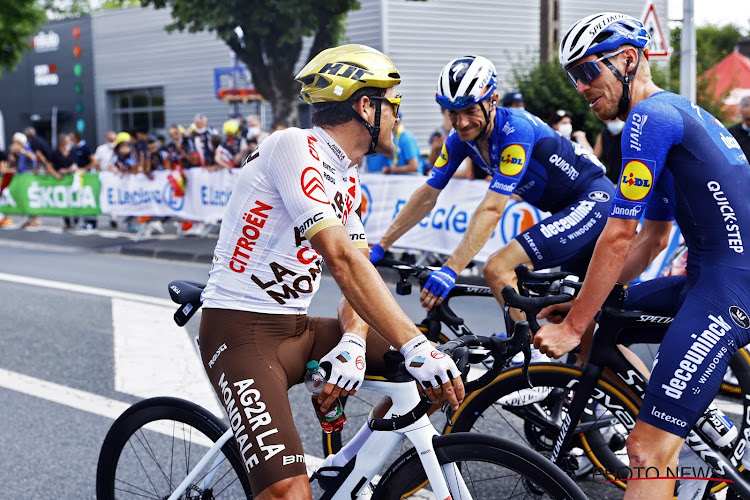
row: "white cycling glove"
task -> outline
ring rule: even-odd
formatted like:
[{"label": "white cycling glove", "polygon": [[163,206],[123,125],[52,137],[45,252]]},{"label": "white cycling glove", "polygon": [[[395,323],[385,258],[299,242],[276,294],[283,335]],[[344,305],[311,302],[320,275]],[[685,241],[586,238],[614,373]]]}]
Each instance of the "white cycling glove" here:
[{"label": "white cycling glove", "polygon": [[331,371],[328,381],[333,384],[338,386],[347,391],[353,390],[360,386],[364,378],[366,365],[365,356],[366,343],[361,337],[351,333],[345,333],[338,344],[326,355],[320,360],[321,364],[327,362],[331,364]]},{"label": "white cycling glove", "polygon": [[404,356],[406,369],[424,388],[437,387],[461,375],[452,358],[437,350],[423,334],[414,338],[402,346],[400,351]]}]

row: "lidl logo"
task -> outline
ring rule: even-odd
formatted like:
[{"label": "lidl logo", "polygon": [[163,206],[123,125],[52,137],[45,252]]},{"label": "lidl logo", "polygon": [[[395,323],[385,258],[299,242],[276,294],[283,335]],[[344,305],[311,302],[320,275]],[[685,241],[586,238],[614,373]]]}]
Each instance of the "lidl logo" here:
[{"label": "lidl logo", "polygon": [[521,145],[513,144],[508,146],[502,151],[500,161],[500,171],[503,175],[510,176],[514,176],[521,172],[525,163],[526,155],[524,148]]},{"label": "lidl logo", "polygon": [[653,175],[650,168],[640,161],[633,160],[627,163],[624,168],[622,177],[620,181],[620,192],[626,200],[637,201],[644,199],[650,192],[653,184]]},{"label": "lidl logo", "polygon": [[439,155],[434,164],[435,169],[436,168],[440,168],[446,165],[449,159],[449,156],[446,147],[445,142],[442,147],[440,155]]}]

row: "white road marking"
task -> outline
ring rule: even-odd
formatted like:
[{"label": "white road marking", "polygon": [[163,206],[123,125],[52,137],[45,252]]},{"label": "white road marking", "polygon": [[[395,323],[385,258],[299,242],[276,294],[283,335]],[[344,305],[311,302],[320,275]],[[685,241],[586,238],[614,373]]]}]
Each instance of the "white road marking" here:
[{"label": "white road marking", "polygon": [[112,298],[112,318],[114,337],[115,367],[115,390],[145,398],[160,396],[171,396],[184,398],[204,407],[216,415],[223,415],[223,410],[220,406],[198,356],[196,348],[184,329],[176,325],[172,319],[173,308],[118,298]]}]

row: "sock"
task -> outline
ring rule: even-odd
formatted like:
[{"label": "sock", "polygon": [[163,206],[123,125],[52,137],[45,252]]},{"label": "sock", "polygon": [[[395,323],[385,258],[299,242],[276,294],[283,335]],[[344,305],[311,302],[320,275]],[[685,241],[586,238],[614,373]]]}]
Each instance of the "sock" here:
[{"label": "sock", "polygon": [[357,433],[332,459],[332,466],[339,467],[345,466],[358,452],[364,443],[370,436],[372,432],[368,425],[372,417],[372,414],[369,415],[366,424],[362,426]]}]

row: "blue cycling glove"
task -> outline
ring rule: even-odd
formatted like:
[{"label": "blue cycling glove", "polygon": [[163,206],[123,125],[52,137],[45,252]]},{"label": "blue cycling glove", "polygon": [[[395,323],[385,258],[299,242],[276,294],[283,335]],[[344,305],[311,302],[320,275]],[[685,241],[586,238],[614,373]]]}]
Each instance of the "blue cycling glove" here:
[{"label": "blue cycling glove", "polygon": [[444,299],[455,285],[457,274],[450,267],[442,266],[440,270],[432,272],[424,287],[428,291],[437,297]]},{"label": "blue cycling glove", "polygon": [[377,244],[370,248],[370,255],[369,253],[370,262],[374,264],[378,262],[384,257],[385,251],[381,245]]}]

